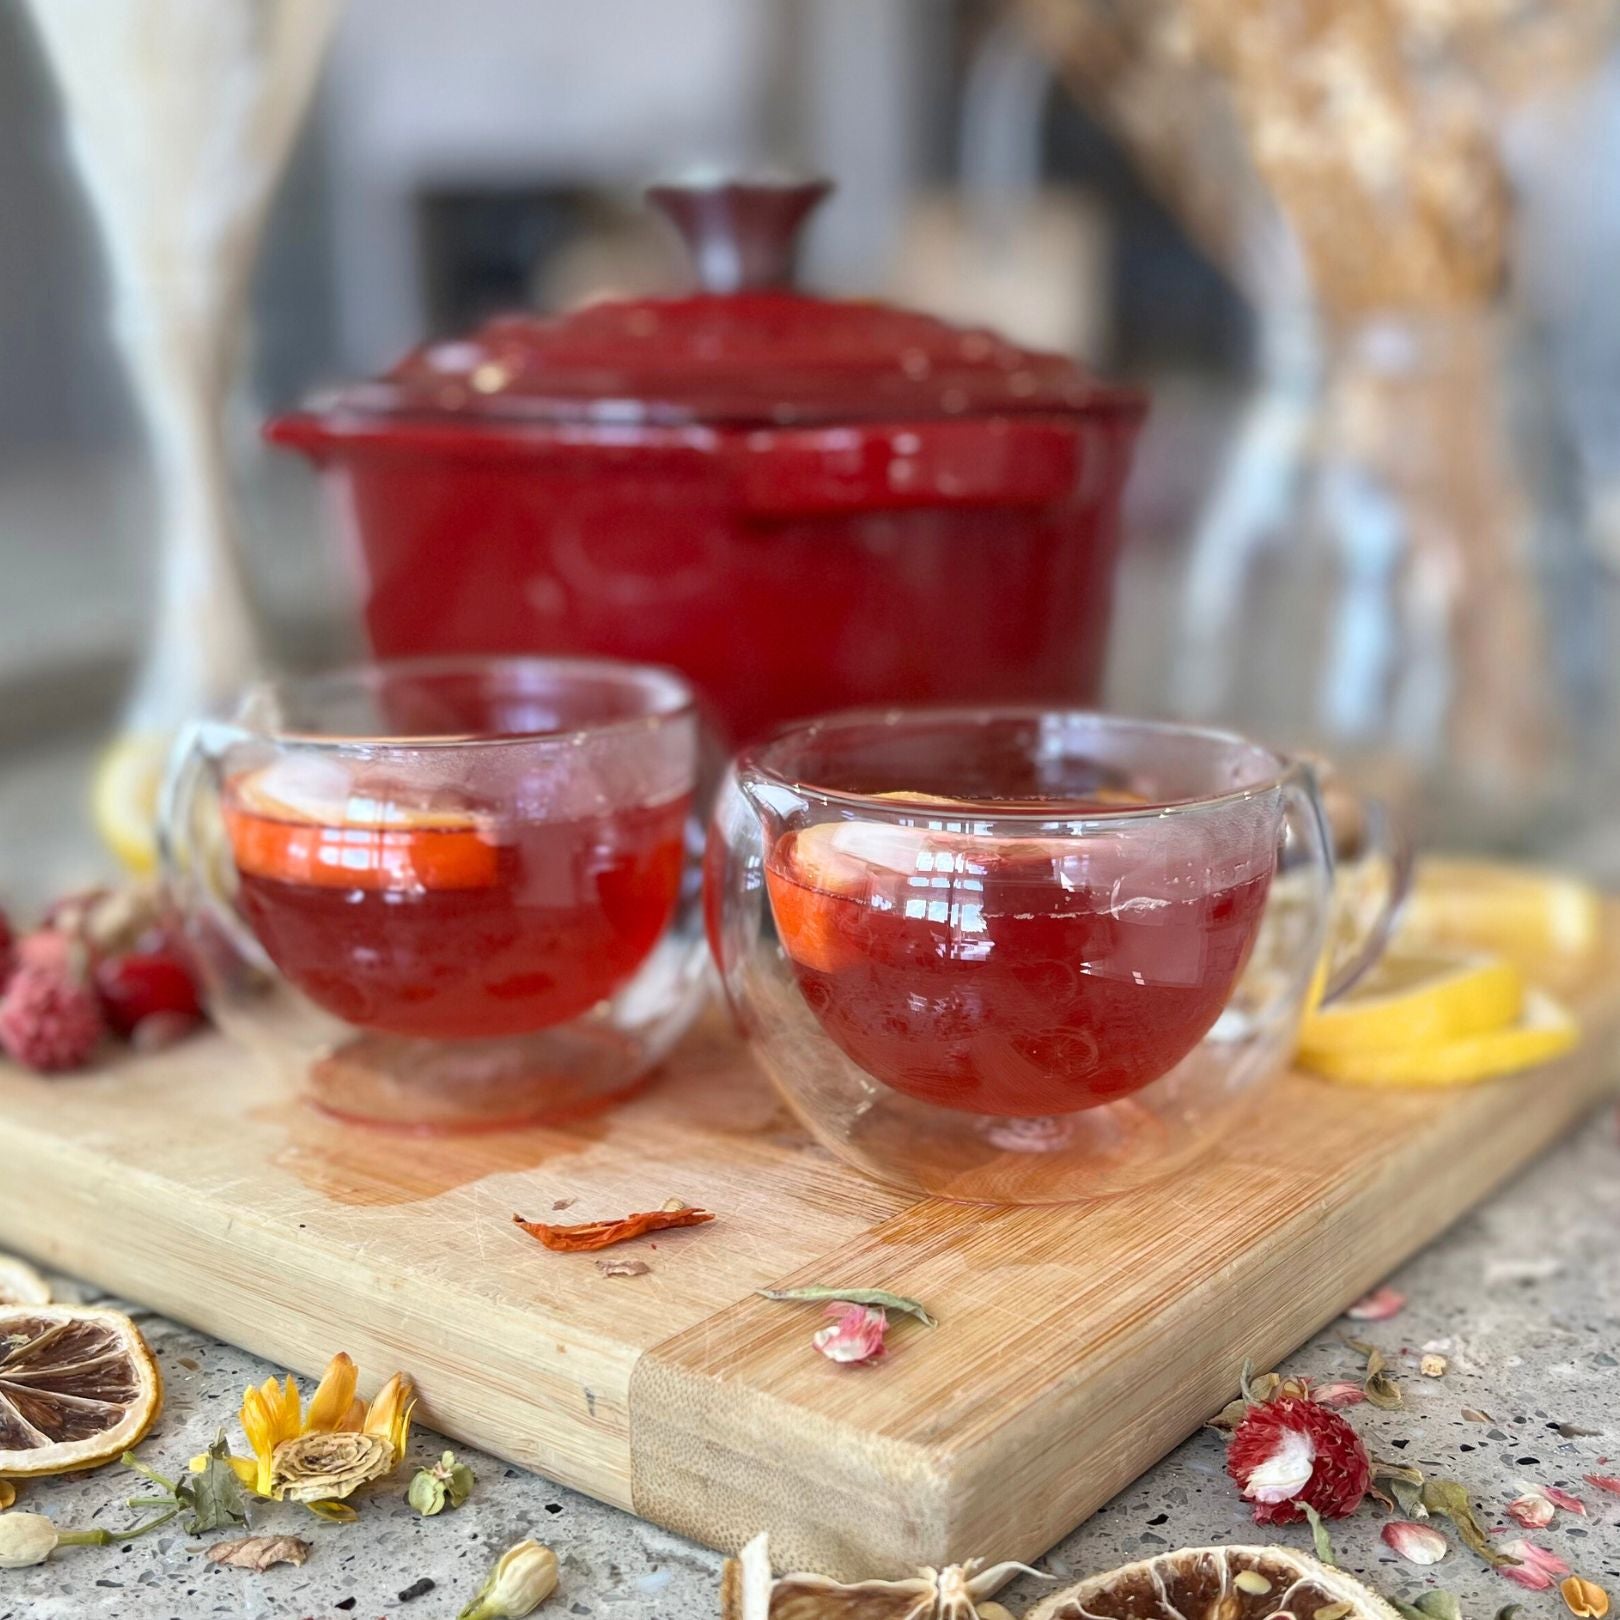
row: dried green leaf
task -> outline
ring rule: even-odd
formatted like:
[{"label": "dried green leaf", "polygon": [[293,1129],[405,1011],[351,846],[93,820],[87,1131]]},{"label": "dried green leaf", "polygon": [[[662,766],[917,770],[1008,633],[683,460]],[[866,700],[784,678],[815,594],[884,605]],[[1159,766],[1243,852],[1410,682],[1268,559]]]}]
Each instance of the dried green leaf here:
[{"label": "dried green leaf", "polygon": [[1317,1558],[1325,1565],[1336,1568],[1336,1561],[1331,1540],[1318,1510],[1308,1502],[1299,1503],[1310,1524]]},{"label": "dried green leaf", "polygon": [[1515,1620],[1522,1610],[1522,1605],[1518,1603],[1509,1603],[1498,1609],[1494,1620]]},{"label": "dried green leaf", "polygon": [[769,1300],[795,1302],[843,1302],[898,1311],[912,1316],[928,1327],[937,1326],[937,1321],[918,1301],[883,1290],[873,1289],[809,1286],[782,1290],[756,1289],[756,1293]]},{"label": "dried green leaf", "polygon": [[1311,1620],[1343,1620],[1353,1612],[1354,1605],[1346,1600],[1321,1606],[1313,1611]]},{"label": "dried green leaf", "polygon": [[1368,1402],[1384,1410],[1396,1410],[1404,1407],[1404,1397],[1399,1386],[1387,1370],[1387,1364],[1382,1352],[1372,1343],[1341,1334],[1342,1342],[1362,1356],[1365,1362],[1363,1387]]},{"label": "dried green leaf", "polygon": [[1400,1599],[1390,1598],[1391,1604],[1405,1620],[1431,1620],[1425,1611],[1412,1604],[1407,1603]]},{"label": "dried green leaf", "polygon": [[240,1481],[229,1462],[229,1446],[222,1429],[209,1447],[204,1468],[179,1486],[176,1494],[184,1499],[189,1495],[190,1515],[184,1525],[190,1534],[199,1534],[248,1524],[247,1500]]},{"label": "dried green leaf", "polygon": [[1402,1480],[1421,1486],[1425,1477],[1420,1469],[1412,1465],[1384,1459],[1375,1456],[1370,1458],[1371,1473],[1374,1480]]},{"label": "dried green leaf", "polygon": [[415,1473],[407,1493],[407,1503],[422,1517],[436,1516],[445,1506],[448,1494],[445,1483],[436,1478],[432,1470],[424,1468]]},{"label": "dried green leaf", "polygon": [[1249,1402],[1240,1397],[1227,1403],[1221,1410],[1206,1422],[1206,1426],[1227,1433],[1234,1431],[1241,1423],[1249,1410]]},{"label": "dried green leaf", "polygon": [[1515,1565],[1520,1561],[1498,1551],[1492,1544],[1474,1512],[1468,1491],[1457,1482],[1445,1480],[1429,1480],[1423,1487],[1422,1504],[1432,1514],[1438,1514],[1453,1522],[1461,1541],[1493,1567]]},{"label": "dried green leaf", "polygon": [[1400,1510],[1407,1519],[1415,1521],[1429,1518],[1429,1512],[1422,1500],[1422,1487],[1408,1479],[1396,1477],[1389,1480],[1390,1491],[1397,1503]]},{"label": "dried green leaf", "polygon": [[1252,1360],[1245,1359],[1240,1375],[1240,1393],[1248,1404],[1261,1404],[1270,1399],[1277,1391],[1282,1381],[1280,1375],[1274,1372],[1254,1374]]}]

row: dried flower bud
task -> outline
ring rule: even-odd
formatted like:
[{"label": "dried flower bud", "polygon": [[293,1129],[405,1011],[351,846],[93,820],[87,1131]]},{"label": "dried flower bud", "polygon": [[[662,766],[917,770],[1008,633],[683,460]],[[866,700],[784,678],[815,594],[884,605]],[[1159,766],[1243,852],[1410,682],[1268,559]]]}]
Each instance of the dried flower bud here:
[{"label": "dried flower bud", "polygon": [[0,1513],[0,1569],[21,1568],[42,1563],[54,1552],[60,1541],[60,1533],[52,1521],[43,1515],[25,1512]]},{"label": "dried flower bud", "polygon": [[475,1482],[473,1471],[466,1464],[457,1462],[452,1451],[446,1450],[437,1464],[419,1469],[412,1482],[407,1495],[408,1502],[421,1516],[435,1516],[447,1505],[458,1509],[469,1496]]},{"label": "dried flower bud", "polygon": [[395,1451],[389,1438],[374,1434],[344,1432],[307,1434],[281,1442],[274,1451],[271,1462],[271,1496],[304,1503],[346,1497],[362,1485],[389,1472],[395,1464]]},{"label": "dried flower bud", "polygon": [[1442,1354],[1430,1352],[1421,1356],[1420,1371],[1423,1376],[1433,1378],[1444,1377],[1449,1365],[1448,1358]]},{"label": "dried flower bud", "polygon": [[529,1614],[550,1596],[557,1586],[558,1567],[555,1555],[550,1549],[530,1540],[524,1540],[505,1552],[472,1602],[462,1610],[458,1620],[517,1620]]},{"label": "dried flower bud", "polygon": [[1508,1505],[1506,1511],[1516,1522],[1527,1528],[1543,1528],[1553,1520],[1556,1505],[1545,1495],[1539,1491],[1532,1491],[1524,1494]]},{"label": "dried flower bud", "polygon": [[1381,1537],[1388,1546],[1406,1561],[1419,1565],[1431,1565],[1443,1559],[1449,1550],[1449,1544],[1445,1536],[1431,1525],[1398,1520],[1386,1522],[1382,1528]]}]

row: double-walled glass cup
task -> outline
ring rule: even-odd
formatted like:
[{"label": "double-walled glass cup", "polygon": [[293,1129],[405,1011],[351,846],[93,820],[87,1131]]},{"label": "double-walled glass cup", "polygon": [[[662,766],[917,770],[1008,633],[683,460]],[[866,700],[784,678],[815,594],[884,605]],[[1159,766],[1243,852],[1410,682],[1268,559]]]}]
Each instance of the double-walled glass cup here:
[{"label": "double-walled glass cup", "polygon": [[[1332,839],[1314,769],[1229,734],[1068,711],[857,712],[808,723],[743,752],[728,772],[709,840],[707,891],[709,935],[738,1022],[779,1089],[822,1144],[873,1176],[922,1192],[976,1201],[1038,1203],[1103,1195],[1165,1176],[1211,1145],[1286,1061],[1309,996],[1344,989],[1378,952],[1403,881],[1399,851],[1369,839],[1378,894],[1336,962]],[[1362,815],[1362,828],[1383,829],[1380,815]]]},{"label": "double-walled glass cup", "polygon": [[704,971],[698,876],[700,729],[691,688],[672,672],[599,660],[476,658],[410,662],[262,685],[248,693],[231,722],[199,722],[180,743],[164,796],[163,835],[167,879],[199,961],[209,1003],[220,1024],[344,1118],[411,1128],[482,1128],[587,1114],[634,1087],[672,1046],[702,1000]]}]

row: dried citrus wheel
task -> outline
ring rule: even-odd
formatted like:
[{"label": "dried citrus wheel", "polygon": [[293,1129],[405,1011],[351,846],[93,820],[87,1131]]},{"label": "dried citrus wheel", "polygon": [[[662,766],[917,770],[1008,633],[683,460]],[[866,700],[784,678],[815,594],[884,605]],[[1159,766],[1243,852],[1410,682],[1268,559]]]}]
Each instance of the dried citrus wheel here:
[{"label": "dried citrus wheel", "polygon": [[1398,1620],[1394,1608],[1370,1588],[1343,1571],[1282,1546],[1227,1546],[1176,1550],[1091,1577],[1040,1602],[1024,1620],[1264,1620],[1282,1613],[1309,1620],[1329,1612],[1334,1620]]},{"label": "dried citrus wheel", "polygon": [[1307,1016],[1299,1033],[1302,1058],[1309,1060],[1323,1055],[1415,1047],[1483,1033],[1515,1022],[1524,1010],[1524,985],[1518,969],[1503,957],[1432,950],[1392,949],[1368,977],[1346,995]]},{"label": "dried citrus wheel", "polygon": [[1314,1072],[1334,1080],[1368,1086],[1446,1086],[1463,1085],[1507,1075],[1551,1061],[1577,1045],[1580,1027],[1556,999],[1539,990],[1528,992],[1521,1018],[1501,1028],[1449,1040],[1388,1049],[1350,1049],[1334,1052],[1300,1053],[1299,1062]]},{"label": "dried citrus wheel", "polygon": [[37,1270],[23,1260],[10,1255],[0,1254],[0,1306],[16,1304],[45,1304],[51,1297],[49,1286]]},{"label": "dried citrus wheel", "polygon": [[161,1404],[162,1384],[158,1368],[134,1323],[119,1312],[102,1308],[64,1304],[28,1304],[0,1307],[0,1478],[55,1474],[94,1467],[116,1458],[140,1441],[153,1423]]},{"label": "dried citrus wheel", "polygon": [[236,867],[245,875],[294,884],[369,890],[481,888],[497,881],[497,849],[470,810],[407,805],[390,797],[365,794],[338,768],[305,765],[300,761],[281,761],[233,780],[226,789],[225,820]]},{"label": "dried citrus wheel", "polygon": [[1533,975],[1545,968],[1549,957],[1579,959],[1592,953],[1602,933],[1602,902],[1596,891],[1565,874],[1467,859],[1428,857],[1419,864],[1403,916],[1401,936],[1412,941],[1494,951],[1510,958]]}]

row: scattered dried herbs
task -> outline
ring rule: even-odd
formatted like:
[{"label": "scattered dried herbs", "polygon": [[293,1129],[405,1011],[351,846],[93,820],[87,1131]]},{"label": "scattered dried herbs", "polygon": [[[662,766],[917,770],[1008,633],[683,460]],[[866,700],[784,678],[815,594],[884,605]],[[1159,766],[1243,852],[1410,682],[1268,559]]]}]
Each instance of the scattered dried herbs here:
[{"label": "scattered dried herbs", "polygon": [[716,1218],[712,1213],[672,1200],[659,1211],[633,1213],[620,1219],[565,1225],[531,1222],[514,1213],[513,1222],[551,1251],[582,1252],[598,1250],[653,1232],[704,1224]]},{"label": "scattered dried herbs", "polygon": [[209,1447],[201,1469],[175,1482],[151,1469],[130,1452],[123,1454],[122,1463],[158,1486],[161,1494],[131,1498],[127,1504],[133,1508],[165,1510],[165,1518],[185,1513],[184,1528],[193,1536],[248,1524],[247,1501],[242,1485],[230,1464],[228,1442],[222,1429]]},{"label": "scattered dried herbs", "polygon": [[1336,1560],[1331,1541],[1320,1514],[1316,1508],[1307,1502],[1299,1503],[1310,1524],[1317,1558],[1325,1565],[1336,1568]]},{"label": "scattered dried herbs", "polygon": [[1404,1406],[1404,1396],[1399,1386],[1387,1370],[1387,1363],[1381,1351],[1368,1342],[1343,1335],[1343,1343],[1365,1358],[1363,1388],[1367,1401],[1383,1410],[1398,1410]]},{"label": "scattered dried herbs", "polygon": [[928,1327],[937,1326],[937,1320],[916,1300],[879,1289],[845,1288],[816,1285],[782,1290],[756,1289],[760,1296],[773,1301],[843,1303],[898,1311],[912,1316]]},{"label": "scattered dried herbs", "polygon": [[1464,1544],[1495,1568],[1517,1565],[1520,1560],[1496,1549],[1475,1514],[1468,1491],[1457,1482],[1446,1480],[1428,1480],[1423,1485],[1421,1501],[1430,1514],[1437,1514],[1451,1520]]},{"label": "scattered dried herbs", "polygon": [[311,1551],[310,1543],[300,1538],[288,1536],[259,1536],[218,1543],[207,1550],[206,1557],[210,1563],[260,1572],[276,1564],[303,1565]]}]

